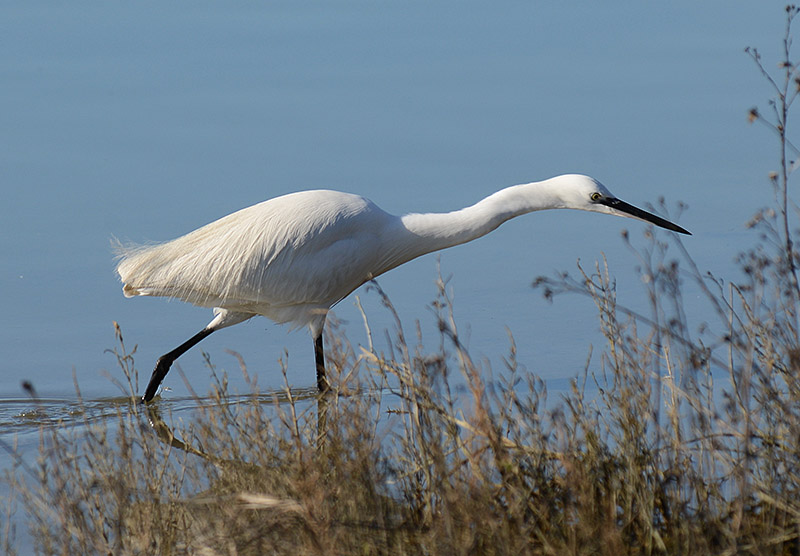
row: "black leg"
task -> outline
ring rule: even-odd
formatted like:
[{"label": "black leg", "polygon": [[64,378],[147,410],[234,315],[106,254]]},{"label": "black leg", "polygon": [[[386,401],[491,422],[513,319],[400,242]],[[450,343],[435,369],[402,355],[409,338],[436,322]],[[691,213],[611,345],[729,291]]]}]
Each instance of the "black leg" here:
[{"label": "black leg", "polygon": [[152,400],[159,386],[167,374],[173,362],[180,356],[213,332],[215,328],[205,328],[176,348],[159,358],[157,362],[144,395],[141,402],[148,402]]},{"label": "black leg", "polygon": [[321,330],[319,334],[314,340],[314,346],[318,389],[320,392],[324,392],[328,390],[329,385],[326,377],[324,357],[323,340],[323,334]]}]

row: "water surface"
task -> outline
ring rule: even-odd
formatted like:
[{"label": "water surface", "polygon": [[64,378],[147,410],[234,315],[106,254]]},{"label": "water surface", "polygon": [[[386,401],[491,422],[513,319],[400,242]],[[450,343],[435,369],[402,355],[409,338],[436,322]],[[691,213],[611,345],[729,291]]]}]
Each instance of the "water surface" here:
[{"label": "water surface", "polygon": [[[679,222],[695,234],[684,242],[702,269],[734,276],[733,257],[755,239],[742,225],[756,208],[772,202],[766,176],[777,164],[775,141],[766,129],[746,124],[748,108],[764,104],[770,93],[743,47],[760,46],[770,68],[777,59],[783,23],[782,2],[714,2],[656,5],[631,2],[554,4],[535,2],[503,5],[465,2],[216,4],[205,2],[123,5],[8,2],[0,6],[0,56],[3,201],[0,205],[0,289],[3,293],[0,382],[1,436],[29,435],[42,424],[67,418],[77,398],[73,374],[86,400],[102,401],[121,395],[107,375],[117,376],[113,322],[119,322],[144,382],[155,360],[207,324],[211,311],[159,299],[124,299],[114,269],[111,238],[141,242],[168,240],[240,208],[294,190],[327,187],[365,195],[390,212],[445,211],[471,204],[501,187],[571,172],[590,173],[631,204],[685,201],[690,207]],[[620,302],[646,309],[634,257],[619,238],[625,228],[641,243],[642,223],[583,213],[551,211],[517,219],[477,242],[444,252],[438,259],[454,300],[456,318],[474,357],[497,369],[508,349],[507,329],[514,332],[521,364],[560,387],[584,368],[590,345],[603,346],[593,305],[586,299],[565,297],[550,305],[529,287],[534,276],[574,268],[578,258],[589,268],[605,253],[617,278]],[[230,371],[232,390],[247,391],[230,350],[240,353],[264,389],[281,387],[279,357],[287,358],[291,384],[303,388],[314,384],[311,341],[305,331],[291,332],[264,319],[255,319],[207,338],[201,346],[219,368]],[[425,256],[379,279],[411,334],[418,318],[433,349],[439,341],[427,305],[436,296],[437,257]],[[353,295],[335,307],[348,339],[356,346],[367,341]],[[358,290],[378,342],[394,321],[374,292]],[[205,393],[211,381],[199,348],[179,360],[195,390]],[[30,380],[46,403],[34,409],[19,384]],[[188,399],[184,382],[174,373],[167,379],[173,399]],[[44,411],[47,418],[28,419],[31,411]],[[706,318],[699,303],[696,323]]]}]

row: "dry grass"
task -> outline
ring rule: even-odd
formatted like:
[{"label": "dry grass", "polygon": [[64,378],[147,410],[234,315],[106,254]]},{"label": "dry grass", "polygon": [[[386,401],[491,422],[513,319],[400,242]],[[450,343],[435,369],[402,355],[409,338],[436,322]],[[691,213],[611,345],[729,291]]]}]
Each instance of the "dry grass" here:
[{"label": "dry grass", "polygon": [[[715,348],[674,333],[685,325],[659,305],[651,325],[620,312],[607,270],[601,266],[575,280],[561,276],[557,284],[590,294],[598,304],[608,344],[598,367],[577,378],[561,403],[548,403],[543,382],[517,372],[513,344],[500,378],[487,383],[490,373],[472,361],[461,345],[443,282],[434,309],[443,339],[434,352],[410,343],[397,321],[393,356],[366,350],[356,355],[335,331],[329,341],[336,391],[324,397],[293,391],[231,399],[222,376],[210,397],[200,399],[190,422],[171,427],[158,415],[159,402],[146,408],[136,403],[136,389],[130,389],[130,403],[119,404],[117,419],[77,421],[69,429],[43,429],[40,458],[35,467],[8,477],[29,520],[39,554],[534,554],[797,553],[800,530],[800,424],[798,391],[781,365],[791,363],[774,340],[764,347],[763,319],[740,330],[729,322],[730,340]],[[719,350],[728,349],[730,375],[722,387],[709,379]],[[667,287],[679,275],[662,270],[653,274],[652,288]],[[120,337],[117,351],[122,369],[130,376],[133,362]],[[600,394],[590,397],[584,393],[587,381],[597,381]]]},{"label": "dry grass", "polygon": [[[188,423],[159,414],[159,402],[146,408],[136,403],[137,372],[119,333],[116,351],[128,398],[117,406],[117,418],[95,420],[87,408],[70,427],[42,429],[40,456],[34,465],[20,459],[5,479],[12,495],[2,509],[4,551],[14,553],[12,514],[24,510],[39,554],[800,554],[800,287],[797,279],[796,212],[788,194],[792,145],[787,136],[789,109],[799,89],[797,67],[789,62],[791,24],[798,10],[787,8],[786,57],[777,77],[766,72],[757,51],[748,50],[775,90],[770,120],[753,108],[751,115],[778,135],[782,169],[772,177],[777,206],[758,214],[751,225],[760,233],[758,245],[740,258],[744,279],[732,283],[700,272],[677,239],[669,246],[679,251],[680,263],[668,259],[667,244],[648,234],[643,246],[633,247],[650,303],[646,316],[617,305],[613,276],[605,264],[534,282],[547,297],[572,291],[595,301],[607,344],[559,402],[548,401],[544,382],[517,369],[513,339],[503,371],[494,373],[473,361],[461,344],[445,283],[432,307],[441,335],[434,350],[425,347],[419,334],[409,340],[397,318],[389,354],[370,348],[355,352],[335,329],[327,336],[334,390],[324,397],[292,390],[232,399],[222,375],[210,396],[197,399],[198,409]],[[689,288],[705,297],[710,317],[701,325],[691,324],[682,295]]]}]

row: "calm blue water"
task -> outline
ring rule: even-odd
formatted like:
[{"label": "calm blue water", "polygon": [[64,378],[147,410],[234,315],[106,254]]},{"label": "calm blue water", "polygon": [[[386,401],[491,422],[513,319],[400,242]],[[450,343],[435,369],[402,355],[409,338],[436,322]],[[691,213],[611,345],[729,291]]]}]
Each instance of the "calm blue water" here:
[{"label": "calm blue water", "polygon": [[[113,320],[119,322],[145,382],[156,359],[208,323],[211,311],[157,299],[125,299],[113,271],[112,237],[139,242],[168,240],[247,205],[295,190],[324,187],[364,194],[389,212],[445,211],[471,204],[499,188],[570,172],[590,173],[631,204],[685,201],[690,207],[679,222],[695,234],[684,241],[701,268],[731,277],[733,257],[755,240],[742,226],[756,208],[772,202],[766,175],[777,166],[775,142],[766,129],[746,124],[748,108],[764,104],[771,93],[742,48],[758,45],[771,68],[778,57],[785,2],[725,1],[660,3],[426,2],[112,3],[5,2],[0,5],[0,179],[3,195],[0,205],[0,329],[0,435],[34,457],[40,424],[69,415],[75,399],[74,374],[85,398],[100,402],[120,393],[104,373],[119,375],[114,357],[104,351],[114,346]],[[516,335],[520,363],[545,378],[555,393],[584,367],[590,343],[602,348],[594,307],[589,299],[565,297],[550,305],[529,287],[534,276],[573,269],[578,258],[589,268],[605,252],[617,278],[620,303],[645,307],[634,259],[619,237],[628,228],[639,242],[643,224],[591,214],[558,211],[521,217],[477,242],[441,253],[441,267],[453,294],[457,320],[474,356],[499,369],[508,346],[506,326]],[[255,319],[207,338],[201,346],[220,368],[231,370],[232,389],[246,389],[226,348],[241,353],[263,390],[282,384],[276,359],[289,352],[289,380],[299,388],[314,385],[311,342],[305,330],[292,333],[263,319]],[[418,318],[432,349],[439,343],[427,305],[435,296],[436,256],[426,256],[379,278],[411,334]],[[335,308],[353,345],[366,342],[353,295]],[[196,347],[179,362],[198,393],[209,389],[209,374]],[[377,338],[392,322],[372,292],[360,294]],[[30,404],[19,386],[22,379],[33,382],[49,414],[28,419]],[[175,371],[167,381],[176,399],[188,392]],[[705,318],[698,303],[696,320]]]},{"label": "calm blue water", "polygon": [[[44,397],[74,399],[73,371],[86,398],[119,394],[102,371],[116,372],[112,321],[119,322],[129,345],[138,344],[137,363],[145,381],[156,358],[206,325],[211,311],[159,299],[124,299],[114,271],[111,237],[140,242],[168,240],[245,206],[294,190],[324,187],[364,194],[390,212],[444,211],[465,206],[502,187],[570,172],[590,173],[631,204],[644,205],[661,197],[691,206],[679,221],[695,234],[685,243],[701,267],[729,276],[734,255],[754,240],[742,227],[755,208],[771,202],[766,176],[776,165],[774,140],[765,129],[746,124],[747,109],[768,99],[769,91],[742,48],[758,45],[768,60],[776,60],[783,23],[782,2],[673,2],[666,5],[626,2],[514,3],[503,5],[467,2],[211,3],[80,4],[7,2],[0,5],[0,119],[3,201],[0,205],[0,290],[2,294],[0,400],[23,397],[19,381],[29,379]],[[450,278],[457,318],[474,356],[498,366],[507,349],[506,326],[516,337],[522,364],[557,384],[584,368],[589,343],[601,344],[593,305],[586,299],[564,297],[551,306],[529,287],[534,276],[573,269],[578,258],[589,267],[605,252],[617,277],[621,303],[643,303],[632,256],[619,237],[624,227],[640,239],[642,224],[592,214],[558,211],[519,218],[479,241],[441,254],[442,273]],[[201,346],[237,383],[236,362],[225,350],[239,351],[264,388],[282,383],[276,360],[288,349],[291,382],[300,387],[313,384],[312,345],[306,331],[291,332],[264,319],[255,319],[207,338]],[[411,331],[416,318],[430,331],[433,321],[425,307],[435,296],[436,256],[426,256],[379,279]],[[335,309],[354,345],[366,341],[352,296]],[[210,382],[198,348],[179,360],[198,392],[205,392]],[[373,293],[359,292],[377,332],[392,323]],[[176,373],[167,380],[177,396],[187,392]]]}]

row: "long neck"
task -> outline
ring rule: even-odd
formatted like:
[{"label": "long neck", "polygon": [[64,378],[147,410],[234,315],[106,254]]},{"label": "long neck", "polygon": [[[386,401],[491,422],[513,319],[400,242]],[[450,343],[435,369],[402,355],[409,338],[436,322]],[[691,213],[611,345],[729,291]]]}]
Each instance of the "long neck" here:
[{"label": "long neck", "polygon": [[405,232],[403,240],[396,244],[392,258],[391,268],[424,254],[472,241],[490,232],[506,221],[517,216],[538,210],[563,207],[559,194],[559,177],[544,181],[513,186],[497,192],[469,207],[448,213],[409,214],[402,216],[400,220]]}]

